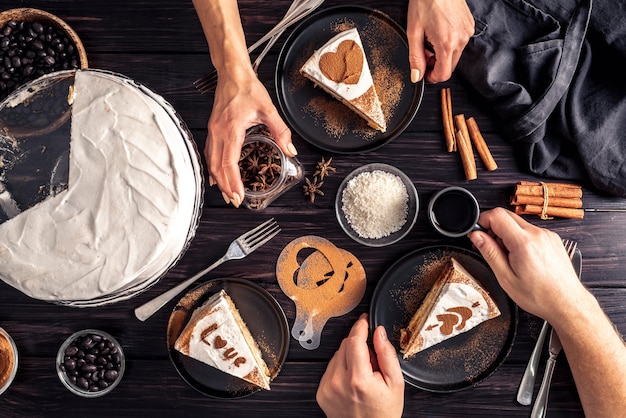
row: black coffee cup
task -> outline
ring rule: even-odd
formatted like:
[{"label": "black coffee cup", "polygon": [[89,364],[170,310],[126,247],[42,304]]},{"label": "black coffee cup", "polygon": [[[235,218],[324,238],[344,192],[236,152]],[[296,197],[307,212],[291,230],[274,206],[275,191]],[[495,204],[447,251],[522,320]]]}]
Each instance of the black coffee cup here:
[{"label": "black coffee cup", "polygon": [[470,232],[476,230],[486,230],[477,223],[480,213],[479,205],[473,194],[466,189],[455,186],[450,186],[436,193],[431,199],[428,206],[428,213],[429,219],[433,227],[441,234],[453,238],[465,236]]}]

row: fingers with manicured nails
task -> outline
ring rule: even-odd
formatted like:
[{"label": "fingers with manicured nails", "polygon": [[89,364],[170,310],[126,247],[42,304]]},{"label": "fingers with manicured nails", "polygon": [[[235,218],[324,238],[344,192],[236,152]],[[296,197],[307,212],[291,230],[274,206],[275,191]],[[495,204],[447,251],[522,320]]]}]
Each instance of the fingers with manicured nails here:
[{"label": "fingers with manicured nails", "polygon": [[291,132],[287,125],[283,121],[277,113],[272,117],[268,118],[265,124],[268,128],[273,139],[284,153],[289,156],[294,156],[298,154],[292,142]]},{"label": "fingers with manicured nails", "polygon": [[416,0],[409,1],[407,32],[409,51],[409,63],[411,71],[411,82],[415,83],[421,80],[426,71],[427,65],[427,60],[424,42],[425,42],[424,29],[419,22],[419,19],[417,15]]}]

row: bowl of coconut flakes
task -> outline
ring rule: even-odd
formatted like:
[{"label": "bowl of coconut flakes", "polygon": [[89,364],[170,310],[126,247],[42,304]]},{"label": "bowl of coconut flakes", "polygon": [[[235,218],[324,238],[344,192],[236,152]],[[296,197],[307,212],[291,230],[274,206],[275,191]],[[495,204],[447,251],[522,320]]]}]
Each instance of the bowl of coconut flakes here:
[{"label": "bowl of coconut flakes", "polygon": [[414,226],[418,214],[419,202],[417,190],[408,176],[400,170],[393,166],[381,163],[372,163],[356,169],[346,176],[339,187],[336,198],[335,207],[338,222],[347,235],[357,242],[366,246],[379,247],[389,245],[397,242],[406,236]]}]

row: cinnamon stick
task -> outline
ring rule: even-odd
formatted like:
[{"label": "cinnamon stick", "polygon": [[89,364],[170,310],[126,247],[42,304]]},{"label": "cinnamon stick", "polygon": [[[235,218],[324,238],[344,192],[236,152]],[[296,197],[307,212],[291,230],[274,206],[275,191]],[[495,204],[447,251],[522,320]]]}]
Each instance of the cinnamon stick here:
[{"label": "cinnamon stick", "polygon": [[[582,208],[582,199],[578,198],[554,197],[548,197],[549,207],[578,208]],[[511,199],[511,205],[522,205],[527,204],[532,205],[543,206],[544,202],[544,196],[535,196],[515,194]]]},{"label": "cinnamon stick", "polygon": [[457,130],[456,133],[457,144],[459,152],[462,162],[466,179],[467,180],[473,180],[477,178],[475,159],[470,140],[461,130]]},{"label": "cinnamon stick", "polygon": [[452,152],[457,150],[453,126],[452,108],[451,95],[450,88],[444,88],[440,90],[441,103],[441,107],[443,126],[444,134],[446,142],[446,148],[448,152]]},{"label": "cinnamon stick", "polygon": [[[582,188],[577,185],[561,183],[546,183],[547,187],[548,197],[582,198]],[[544,188],[541,183],[529,182],[519,182],[515,188],[515,195],[544,196]]]},{"label": "cinnamon stick", "polygon": [[[546,215],[552,217],[557,217],[575,219],[584,219],[584,209],[567,208],[548,206],[546,210]],[[522,215],[541,215],[543,212],[543,206],[531,205],[519,205],[515,207],[515,213]]]},{"label": "cinnamon stick", "polygon": [[[470,138],[469,133],[464,114],[458,114],[453,117],[454,123],[455,126],[457,131],[462,131],[464,135],[468,140],[469,142]],[[458,144],[458,136],[456,139]]]},{"label": "cinnamon stick", "polygon": [[497,165],[482,135],[474,118],[470,116],[466,121],[467,128],[469,132],[469,136],[477,151],[483,163],[488,171],[492,171],[497,169]]}]

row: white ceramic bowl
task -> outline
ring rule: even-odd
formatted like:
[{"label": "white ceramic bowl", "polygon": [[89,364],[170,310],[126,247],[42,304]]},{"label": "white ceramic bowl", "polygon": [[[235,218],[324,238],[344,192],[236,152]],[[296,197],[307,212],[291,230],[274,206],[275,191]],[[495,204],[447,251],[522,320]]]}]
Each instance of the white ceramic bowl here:
[{"label": "white ceramic bowl", "polygon": [[[340,185],[336,195],[335,208],[337,220],[344,231],[348,236],[357,242],[364,245],[374,247],[380,247],[390,245],[397,242],[406,236],[411,230],[416,222],[419,206],[419,200],[417,191],[414,185],[410,179],[405,173],[393,166],[381,163],[373,163],[357,168],[347,175]],[[378,170],[389,173],[399,177],[406,189],[408,196],[408,208],[405,222],[399,230],[381,238],[366,238],[359,235],[354,229],[348,220],[343,209],[343,193],[349,181],[361,174],[367,172],[372,172]]]}]

